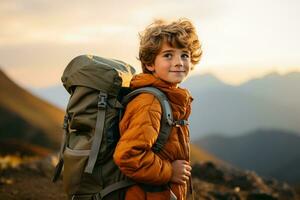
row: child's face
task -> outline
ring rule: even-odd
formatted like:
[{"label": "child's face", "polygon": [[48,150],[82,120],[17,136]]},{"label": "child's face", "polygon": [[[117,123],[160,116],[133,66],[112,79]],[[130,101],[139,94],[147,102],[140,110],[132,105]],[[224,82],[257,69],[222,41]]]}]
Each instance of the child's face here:
[{"label": "child's face", "polygon": [[147,66],[147,69],[152,72],[155,76],[165,81],[172,83],[178,84],[182,82],[187,76],[189,73],[192,66],[190,56],[190,51],[184,48],[182,49],[172,47],[166,42],[164,42],[159,52],[154,61],[154,64]]}]

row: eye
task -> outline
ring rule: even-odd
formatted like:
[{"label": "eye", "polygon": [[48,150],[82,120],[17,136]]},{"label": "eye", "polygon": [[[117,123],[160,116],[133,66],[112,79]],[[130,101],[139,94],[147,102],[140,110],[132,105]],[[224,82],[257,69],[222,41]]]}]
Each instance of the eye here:
[{"label": "eye", "polygon": [[189,59],[190,57],[190,55],[186,53],[184,53],[180,56],[184,59]]},{"label": "eye", "polygon": [[162,56],[169,59],[171,59],[172,58],[172,54],[171,53],[167,53]]}]

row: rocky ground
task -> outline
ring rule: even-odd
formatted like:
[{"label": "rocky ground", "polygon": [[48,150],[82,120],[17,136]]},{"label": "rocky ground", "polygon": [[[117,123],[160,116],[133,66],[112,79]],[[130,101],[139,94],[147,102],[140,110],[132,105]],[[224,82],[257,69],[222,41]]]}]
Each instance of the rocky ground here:
[{"label": "rocky ground", "polygon": [[[193,169],[194,199],[197,200],[295,200],[300,199],[295,190],[286,183],[279,182],[273,179],[264,179],[258,176],[253,172],[247,171],[243,171],[235,169],[218,166],[210,162],[194,164]],[[43,159],[39,159],[15,166],[7,166],[0,171],[0,200],[36,200],[45,199],[54,200],[67,199],[63,192],[61,180],[54,184],[51,182],[51,178],[53,171],[53,165],[56,161],[55,157],[48,157]]]},{"label": "rocky ground", "polygon": [[244,171],[236,169],[218,166],[210,162],[200,163],[194,165],[192,171],[195,195],[195,200],[201,199],[206,200],[296,200],[300,199],[299,194],[296,193],[295,189],[286,183],[280,182],[274,179],[268,179],[260,177],[253,171]]},{"label": "rocky ground", "polygon": [[56,184],[52,183],[51,178],[54,169],[53,164],[53,157],[48,157],[41,160],[32,160],[29,162],[15,166],[9,166],[4,169],[0,170],[0,200],[39,200],[43,199],[48,200],[54,200],[67,199],[63,191],[62,181],[58,181]]}]

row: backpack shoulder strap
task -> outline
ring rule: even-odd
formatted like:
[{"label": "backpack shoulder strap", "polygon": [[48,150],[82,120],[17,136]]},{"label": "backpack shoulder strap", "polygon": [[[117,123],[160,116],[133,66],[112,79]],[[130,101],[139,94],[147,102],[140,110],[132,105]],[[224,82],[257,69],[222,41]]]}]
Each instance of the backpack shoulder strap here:
[{"label": "backpack shoulder strap", "polygon": [[135,90],[131,92],[123,98],[122,104],[125,105],[136,96],[139,94],[144,93],[149,93],[153,95],[159,100],[162,110],[161,125],[158,137],[156,143],[153,145],[152,150],[156,153],[158,153],[163,147],[167,141],[171,131],[171,129],[173,125],[173,116],[171,107],[169,102],[165,94],[160,90],[154,87],[144,87]]}]

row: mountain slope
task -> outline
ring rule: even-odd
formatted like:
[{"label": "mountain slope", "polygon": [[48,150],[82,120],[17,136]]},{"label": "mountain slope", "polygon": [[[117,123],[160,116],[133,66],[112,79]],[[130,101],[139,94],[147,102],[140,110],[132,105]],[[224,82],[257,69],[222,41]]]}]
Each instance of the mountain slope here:
[{"label": "mountain slope", "polygon": [[296,105],[289,105],[281,104],[265,98],[248,93],[242,92],[236,88],[227,86],[227,87],[212,88],[212,89],[204,91],[197,91],[193,92],[194,99],[192,112],[190,120],[191,122],[191,129],[193,140],[200,136],[214,134],[221,134],[230,136],[239,135],[257,128],[272,128],[289,130],[297,132],[300,132],[300,107]]},{"label": "mountain slope", "polygon": [[197,141],[198,145],[217,156],[219,158],[241,168],[253,170],[262,175],[273,177],[292,182],[296,182],[300,183],[300,173],[293,173],[298,170],[299,172],[300,160],[300,137],[298,134],[291,132],[279,130],[258,130],[245,134],[247,135],[233,137],[215,136],[208,136]]},{"label": "mountain slope", "polygon": [[191,152],[190,158],[191,162],[191,164],[194,164],[202,162],[211,162],[215,163],[219,165],[225,166],[229,166],[231,165],[227,163],[218,158],[210,153],[206,151],[202,148],[194,144],[191,144],[190,148]]},{"label": "mountain slope", "polygon": [[0,111],[1,115],[0,122],[1,133],[0,138],[1,141],[18,139],[16,140],[20,142],[38,145],[52,149],[57,149],[59,146],[61,138],[61,124],[63,120],[63,111],[34,96],[17,85],[6,76],[4,72],[0,70]]},{"label": "mountain slope", "polygon": [[289,180],[290,183],[294,183],[300,185],[299,176],[300,178],[300,155],[298,155],[298,156],[286,164],[285,164],[279,168],[270,173],[271,176],[275,177],[279,180],[283,181],[285,180]]}]

